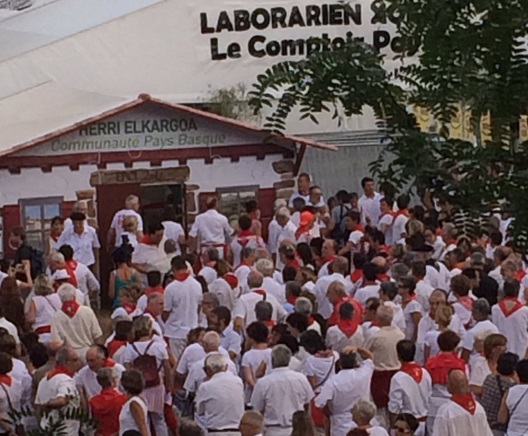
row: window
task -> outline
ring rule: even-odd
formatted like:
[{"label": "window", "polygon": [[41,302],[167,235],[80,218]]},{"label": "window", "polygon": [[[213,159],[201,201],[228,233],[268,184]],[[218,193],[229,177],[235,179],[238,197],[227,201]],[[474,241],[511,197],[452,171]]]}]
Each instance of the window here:
[{"label": "window", "polygon": [[47,198],[25,199],[19,201],[21,213],[21,223],[25,230],[27,235],[27,243],[33,247],[45,251],[47,242],[51,228],[51,220],[57,216],[61,216],[62,197],[49,197]]},{"label": "window", "polygon": [[219,188],[218,187],[217,192],[219,200],[219,211],[226,216],[230,222],[237,220],[240,215],[246,211],[246,202],[253,200],[258,201],[259,186],[245,186],[241,187]]}]

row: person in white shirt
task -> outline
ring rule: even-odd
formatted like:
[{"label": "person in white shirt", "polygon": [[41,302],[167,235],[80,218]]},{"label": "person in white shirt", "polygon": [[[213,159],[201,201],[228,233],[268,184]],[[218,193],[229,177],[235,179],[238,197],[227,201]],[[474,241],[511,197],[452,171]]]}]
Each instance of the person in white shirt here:
[{"label": "person in white shirt", "polygon": [[273,262],[267,259],[259,259],[255,265],[255,269],[263,275],[263,282],[262,287],[266,292],[275,297],[280,304],[286,303],[286,299],[285,290],[284,286],[276,282],[273,277],[275,271],[274,267]]},{"label": "person in white shirt", "polygon": [[272,321],[281,321],[288,315],[283,307],[274,296],[268,293],[262,288],[263,280],[262,274],[256,271],[252,271],[248,277],[248,285],[250,289],[250,292],[241,296],[237,302],[233,314],[235,331],[240,333],[243,329],[253,322],[257,320],[255,312],[255,306],[260,301],[267,301],[273,306]]},{"label": "person in white shirt", "polygon": [[504,298],[497,304],[492,307],[492,322],[497,326],[498,330],[506,336],[508,341],[508,351],[515,353],[522,359],[525,357],[528,346],[528,307],[522,304],[518,298],[520,287],[518,280],[507,280],[504,284]]},{"label": "person in white shirt", "polygon": [[499,333],[497,326],[489,320],[490,306],[487,300],[483,298],[481,298],[473,302],[472,312],[472,316],[475,322],[474,326],[466,332],[461,343],[463,349],[461,356],[467,363],[471,355],[476,355],[477,353],[474,347],[475,337],[481,331],[489,330],[493,333]]},{"label": "person in white shirt", "polygon": [[516,372],[519,382],[519,384],[510,387],[501,404],[498,416],[498,422],[507,425],[508,432],[507,433],[508,436],[524,436],[528,427],[528,415],[525,413],[528,408],[528,360],[520,360],[516,367]]},{"label": "person in white shirt", "polygon": [[357,301],[364,307],[366,302],[369,298],[380,298],[380,285],[377,280],[378,272],[378,267],[373,263],[370,262],[363,265],[363,282],[361,286],[357,289],[354,296]]},{"label": "person in white shirt", "polygon": [[201,268],[197,275],[203,277],[207,284],[210,285],[218,278],[218,274],[216,268],[216,264],[221,258],[220,253],[218,249],[214,247],[207,247],[203,249],[201,255]]},{"label": "person in white shirt", "polygon": [[289,208],[293,208],[293,201],[297,198],[302,198],[307,204],[310,199],[310,193],[311,179],[309,174],[305,173],[301,173],[298,177],[297,182],[298,187],[298,191],[293,193],[290,197],[288,204]]},{"label": "person in white shirt", "polygon": [[0,304],[0,328],[2,328],[6,330],[14,339],[16,344],[17,350],[17,352],[20,352],[20,339],[18,334],[18,330],[16,326],[5,318],[4,310],[3,309]]},{"label": "person in white shirt", "polygon": [[421,305],[418,301],[415,291],[416,285],[416,279],[411,276],[407,277],[402,277],[398,282],[399,295],[401,296],[402,305],[405,321],[406,328],[405,333],[405,338],[417,342],[418,326],[421,319],[423,310]]},{"label": "person in white shirt", "polygon": [[170,270],[170,261],[165,252],[164,246],[166,239],[164,235],[164,228],[160,222],[152,222],[148,227],[145,234],[139,242],[132,255],[132,265],[134,269],[141,273],[142,284],[148,288],[148,281],[146,275],[149,271],[156,270],[160,272],[162,276]]},{"label": "person in white shirt", "polygon": [[320,264],[321,266],[318,272],[318,278],[329,275],[328,266],[329,268],[330,263],[334,261],[337,257],[338,246],[336,241],[332,239],[326,239],[323,243],[321,251],[322,256],[320,260]]},{"label": "person in white shirt", "polygon": [[376,415],[377,411],[376,405],[370,400],[364,398],[359,400],[353,405],[352,410],[353,428],[360,430],[366,431],[369,436],[390,436],[382,426],[376,425],[371,425]]},{"label": "person in white shirt", "polygon": [[339,251],[338,255],[346,255],[350,253],[354,254],[360,252],[361,248],[361,243],[363,239],[365,230],[363,226],[360,224],[361,218],[360,213],[355,211],[350,211],[347,215],[344,220],[346,228],[350,233],[348,240],[346,242],[344,247]]},{"label": "person in white shirt", "polygon": [[100,244],[95,229],[94,229],[86,224],[86,216],[81,213],[75,212],[70,216],[74,226],[66,229],[59,238],[54,247],[57,249],[64,245],[70,245],[74,251],[74,259],[88,267],[92,267],[98,263]]},{"label": "person in white shirt", "polygon": [[330,414],[331,435],[345,435],[352,426],[352,419],[350,411],[355,403],[361,399],[370,397],[370,387],[374,366],[372,359],[372,354],[368,351],[360,348],[348,347],[340,355],[340,362],[341,368],[340,372],[333,376],[324,384],[320,394],[315,399],[315,405],[321,409],[328,407]]},{"label": "person in white shirt", "polygon": [[67,413],[72,413],[73,410],[80,407],[80,396],[75,384],[73,377],[81,366],[81,362],[76,351],[70,347],[65,346],[57,351],[55,368],[44,377],[39,384],[36,395],[35,404],[41,410],[50,412],[46,414],[42,414],[40,425],[44,428],[48,427],[51,423],[59,420],[63,420],[65,427],[64,431],[69,435],[75,435],[79,434],[80,424],[78,420],[61,418]]},{"label": "person in white shirt", "polygon": [[433,248],[432,258],[438,261],[440,258],[446,247],[446,245],[441,236],[437,235],[435,227],[426,227],[424,231],[424,235],[426,243]]},{"label": "person in white shirt", "polygon": [[211,197],[206,200],[206,205],[207,211],[197,216],[189,233],[189,242],[192,251],[202,250],[208,247],[216,247],[220,253],[220,258],[224,258],[227,247],[234,232],[229,224],[228,219],[217,211],[218,201],[217,197]]},{"label": "person in white shirt", "polygon": [[241,436],[263,436],[263,422],[264,418],[260,412],[252,410],[247,410],[244,414],[240,422],[239,429],[241,433]]},{"label": "person in white shirt", "polygon": [[270,251],[274,259],[277,269],[281,271],[284,266],[280,261],[278,254],[282,242],[287,240],[290,241],[295,241],[295,234],[298,228],[290,221],[290,211],[286,208],[281,208],[276,212],[275,217],[278,227],[277,231],[274,234],[274,240],[271,239],[271,234],[268,239],[268,243]]},{"label": "person in white shirt", "polygon": [[292,355],[290,349],[284,345],[277,345],[272,350],[272,370],[270,374],[263,377],[258,380],[251,396],[251,403],[254,409],[261,412],[264,417],[265,436],[290,436],[292,431],[292,416],[294,412],[307,409],[311,400],[315,395],[305,375],[296,372],[288,369]]},{"label": "person in white shirt", "polygon": [[233,239],[231,243],[231,250],[233,258],[232,264],[234,268],[238,267],[241,261],[241,252],[246,246],[254,249],[261,248],[265,248],[266,246],[262,238],[256,235],[251,231],[252,221],[248,215],[241,215],[238,220],[238,224],[239,230],[237,234]]},{"label": "person in white shirt", "polygon": [[362,346],[364,342],[363,330],[359,324],[355,319],[357,319],[354,312],[354,306],[346,301],[339,305],[339,320],[336,325],[329,327],[326,334],[326,345],[330,348],[340,353],[347,347],[352,346]]},{"label": "person in white shirt", "polygon": [[416,279],[416,287],[415,291],[417,300],[421,305],[423,310],[422,315],[425,315],[429,310],[429,300],[434,288],[428,284],[425,280],[427,268],[425,262],[421,261],[414,261],[411,266],[411,272],[412,276]]},{"label": "person in white shirt", "polygon": [[[462,322],[467,330],[473,325],[472,309],[474,302],[469,294],[471,287],[471,283],[468,277],[463,275],[459,275],[452,278],[450,287],[451,293],[449,297],[450,302],[452,297],[455,300],[451,303],[455,313]],[[482,319],[487,319],[489,312],[489,303],[488,305],[488,314]],[[482,317],[484,317],[484,313],[482,313]]]},{"label": "person in white shirt", "polygon": [[62,340],[64,344],[70,346],[79,354],[79,358],[84,361],[88,349],[93,345],[100,342],[102,338],[102,331],[94,312],[90,307],[80,305],[76,300],[76,290],[71,284],[62,284],[57,291],[62,304],[61,310],[57,311],[54,315],[51,321],[51,340]]},{"label": "person in white shirt", "polygon": [[256,250],[250,247],[244,247],[241,251],[241,260],[238,266],[235,268],[234,273],[238,280],[240,288],[241,294],[246,294],[249,290],[247,283],[247,278],[249,274],[252,270],[254,266],[256,258]]},{"label": "person in white shirt", "polygon": [[[189,393],[195,394],[198,390],[200,386],[205,380],[207,376],[204,370],[204,363],[208,356],[219,353],[227,357],[228,356],[224,349],[222,352],[220,345],[221,343],[221,337],[215,331],[210,331],[205,333],[201,342],[205,354],[203,358],[192,363],[183,387]],[[228,369],[233,375],[237,375],[237,369],[235,364],[228,358],[227,363]]]},{"label": "person in white shirt", "polygon": [[9,411],[13,410],[17,411],[21,409],[22,403],[22,383],[10,375],[13,368],[13,362],[11,356],[4,352],[0,352],[0,430],[2,434],[9,435],[15,434],[15,424],[14,426],[9,415]]},{"label": "person in white shirt", "polygon": [[432,392],[432,382],[429,373],[415,362],[416,345],[412,342],[407,340],[403,340],[397,343],[397,349],[398,357],[402,365],[399,371],[392,377],[390,385],[388,410],[390,414],[390,422],[394,424],[398,415],[402,413],[407,413],[412,415],[417,418],[420,423],[419,429],[415,433],[416,436],[425,436],[425,425],[427,417],[429,398]]},{"label": "person in white shirt", "polygon": [[162,316],[163,321],[165,324],[165,335],[169,340],[171,351],[178,359],[186,345],[186,337],[190,330],[198,326],[198,316],[201,310],[202,294],[202,286],[190,274],[184,258],[180,256],[177,256],[172,259],[171,264],[173,273],[174,281],[167,286],[164,292],[164,310]]},{"label": "person in white shirt", "polygon": [[221,338],[221,347],[228,351],[230,358],[235,362],[241,354],[242,348],[242,338],[231,326],[231,311],[226,307],[221,306],[214,309],[207,317],[209,328],[217,332]]},{"label": "person in white shirt", "polygon": [[93,346],[86,352],[86,363],[88,364],[79,370],[74,377],[75,382],[84,404],[88,404],[90,399],[101,392],[101,387],[97,380],[97,371],[102,368],[114,368],[119,379],[125,368],[121,365],[108,358],[105,354],[105,350],[99,346]]},{"label": "person in white shirt", "polygon": [[176,255],[181,255],[182,251],[181,246],[187,243],[184,230],[181,224],[177,221],[177,217],[175,207],[172,205],[167,205],[164,210],[162,218],[162,224],[164,228],[165,232],[165,236],[167,240],[173,240],[176,244]]},{"label": "person in white shirt", "polygon": [[395,302],[396,298],[398,295],[398,287],[396,282],[391,281],[387,281],[381,283],[379,287],[380,298],[385,306],[390,307],[393,311],[393,320],[392,325],[400,329],[404,334],[406,329],[405,317],[401,305]]},{"label": "person in white shirt", "polygon": [[147,406],[141,395],[145,387],[145,382],[141,373],[135,369],[131,369],[124,372],[121,377],[121,385],[127,396],[127,401],[122,408],[119,417],[119,435],[122,436],[128,431],[133,431],[137,432],[142,436],[150,436]]},{"label": "person in white shirt", "polygon": [[392,206],[386,198],[380,198],[380,207],[381,213],[379,217],[378,229],[382,232],[385,238],[385,244],[391,247],[394,242],[393,238],[393,227],[395,219],[394,215],[392,211]]},{"label": "person in white shirt", "polygon": [[273,217],[268,226],[268,237],[267,246],[270,253],[272,253],[277,250],[278,247],[273,247],[274,240],[276,244],[277,235],[280,231],[280,227],[276,220],[276,214],[280,209],[285,208],[287,209],[287,201],[282,199],[278,199],[274,201]]},{"label": "person in white shirt", "polygon": [[347,280],[348,272],[348,261],[345,257],[339,256],[329,265],[329,274],[318,279],[313,289],[312,294],[316,296],[318,313],[326,319],[330,317],[334,309],[327,297],[327,292],[331,283],[335,281],[341,282],[348,292],[352,287],[351,282]]},{"label": "person in white shirt", "polygon": [[361,185],[364,191],[364,195],[359,198],[358,204],[361,211],[362,221],[362,225],[371,225],[375,227],[378,227],[379,218],[381,213],[380,202],[382,195],[375,191],[375,183],[373,179],[369,177],[364,177],[361,182]]},{"label": "person in white shirt", "polygon": [[139,198],[134,195],[129,195],[125,201],[125,208],[116,212],[112,220],[111,225],[108,231],[107,240],[107,244],[110,251],[115,247],[120,244],[122,233],[124,232],[123,223],[126,216],[134,216],[137,220],[137,225],[136,236],[139,241],[143,236],[143,221],[141,216],[138,212],[140,205]]},{"label": "person in white shirt", "polygon": [[448,390],[451,395],[451,399],[441,406],[438,411],[433,430],[433,436],[456,436],[465,435],[492,436],[493,434],[487,421],[487,417],[484,409],[473,397],[469,391],[468,382],[465,374],[462,370],[455,369],[450,372],[448,376]]},{"label": "person in white shirt", "polygon": [[196,411],[198,415],[203,417],[205,427],[209,433],[220,434],[224,436],[239,436],[238,428],[244,412],[244,397],[242,380],[236,376],[227,371],[228,365],[228,360],[224,355],[217,353],[213,353],[206,358],[204,364],[207,381],[201,384],[195,397]]},{"label": "person in white shirt", "polygon": [[394,244],[399,244],[403,245],[404,239],[406,234],[406,225],[409,220],[409,212],[408,210],[410,202],[410,197],[406,194],[402,194],[397,198],[396,203],[398,209],[395,213],[392,228],[392,240]]}]

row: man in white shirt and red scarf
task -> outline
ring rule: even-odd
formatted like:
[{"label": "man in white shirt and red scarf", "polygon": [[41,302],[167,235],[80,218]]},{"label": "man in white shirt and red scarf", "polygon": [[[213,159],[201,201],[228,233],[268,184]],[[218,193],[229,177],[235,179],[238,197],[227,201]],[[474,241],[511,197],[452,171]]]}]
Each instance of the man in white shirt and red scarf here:
[{"label": "man in white shirt and red scarf", "polygon": [[486,413],[482,406],[476,401],[470,391],[466,374],[461,370],[455,369],[450,372],[448,376],[448,390],[451,395],[451,399],[440,407],[434,425],[432,436],[458,436],[462,435],[489,436],[493,435],[488,423]]},{"label": "man in white shirt and red scarf", "polygon": [[323,242],[322,249],[322,256],[319,261],[320,268],[318,272],[318,278],[329,275],[329,271],[328,268],[331,262],[333,262],[337,257],[338,246],[335,240],[331,239],[327,239]]},{"label": "man in white shirt and red scarf", "polygon": [[207,248],[214,247],[218,249],[220,258],[226,257],[231,237],[234,233],[226,217],[217,211],[218,201],[218,197],[211,197],[206,200],[206,212],[198,215],[195,220],[189,233],[191,251],[202,251]]},{"label": "man in white shirt and red scarf", "polygon": [[415,433],[416,436],[425,436],[425,427],[427,416],[429,402],[429,398],[432,392],[432,382],[429,373],[414,361],[415,356],[416,346],[412,341],[407,340],[403,340],[397,343],[397,349],[398,357],[401,363],[401,369],[392,377],[390,385],[388,410],[389,408],[391,426],[395,424],[397,416],[402,413],[407,413],[413,415],[420,423],[419,427]]},{"label": "man in white shirt and red scarf", "polygon": [[241,215],[238,220],[238,224],[239,230],[236,236],[231,243],[231,249],[233,257],[232,265],[236,268],[240,265],[241,259],[241,253],[243,248],[247,247],[255,249],[259,248],[265,248],[265,244],[263,240],[260,236],[255,235],[251,229],[252,223],[251,218],[247,215]]},{"label": "man in white shirt and red scarf", "polygon": [[394,244],[400,244],[405,245],[404,240],[406,233],[406,225],[409,219],[410,215],[408,209],[410,202],[410,197],[404,193],[397,198],[396,203],[398,210],[394,214],[394,219],[392,225],[392,240]]},{"label": "man in white shirt and red scarf", "polygon": [[148,287],[147,273],[153,270],[157,270],[163,275],[169,271],[170,266],[167,261],[167,256],[165,252],[164,245],[165,240],[164,233],[164,228],[161,222],[154,222],[149,225],[144,236],[140,240],[133,253],[132,258],[133,267],[142,274],[142,282],[145,287]]},{"label": "man in white shirt and red scarf", "polygon": [[[35,405],[41,410],[41,425],[44,429],[49,425],[51,421],[56,422],[62,419],[63,413],[71,412],[76,408],[80,407],[80,397],[73,378],[74,374],[78,371],[81,366],[81,362],[75,350],[70,347],[63,347],[57,351],[55,368],[46,375],[41,381],[38,387],[35,401]],[[65,434],[71,435],[75,435],[79,434],[80,424],[78,420],[71,419],[63,420],[65,426],[64,430]]]},{"label": "man in white shirt and red scarf", "polygon": [[518,355],[520,359],[524,359],[528,345],[528,307],[523,304],[518,298],[520,287],[518,280],[506,280],[503,287],[504,297],[498,304],[492,307],[492,320],[500,332],[505,335],[507,339],[508,351],[512,352]]}]

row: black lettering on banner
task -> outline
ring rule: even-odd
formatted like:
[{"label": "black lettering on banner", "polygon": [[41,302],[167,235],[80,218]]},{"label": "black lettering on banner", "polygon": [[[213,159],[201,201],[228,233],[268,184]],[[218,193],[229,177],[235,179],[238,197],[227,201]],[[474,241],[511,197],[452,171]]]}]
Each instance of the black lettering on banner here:
[{"label": "black lettering on banner", "polygon": [[329,24],[332,25],[342,25],[343,23],[343,16],[342,14],[343,10],[343,6],[341,5],[335,4],[331,4],[329,10]]},{"label": "black lettering on banner", "polygon": [[386,6],[383,0],[375,0],[371,5],[371,10],[374,14],[371,20],[371,24],[387,24],[387,21]]},{"label": "black lettering on banner", "polygon": [[298,39],[296,40],[283,40],[281,44],[281,51],[283,56],[290,56],[305,55],[305,49],[306,41],[303,39]]},{"label": "black lettering on banner", "polygon": [[308,56],[314,53],[321,51],[321,45],[320,41],[316,38],[311,38],[306,41],[307,49],[307,54]]},{"label": "black lettering on banner", "polygon": [[251,22],[253,27],[259,30],[263,30],[270,26],[270,14],[266,9],[262,8],[256,8],[251,15]]},{"label": "black lettering on banner", "polygon": [[235,30],[238,32],[249,30],[251,26],[250,19],[250,15],[248,11],[246,10],[236,10],[234,11],[235,23]]},{"label": "black lettering on banner", "polygon": [[270,41],[266,46],[266,52],[268,56],[272,56],[273,57],[278,56],[281,52],[281,44],[277,41]]},{"label": "black lettering on banner", "polygon": [[281,7],[275,7],[271,9],[271,22],[272,28],[279,28],[277,27],[283,28],[287,27],[286,21],[287,15],[285,8]]},{"label": "black lettering on banner", "polygon": [[336,37],[332,42],[332,46],[336,49],[342,48],[345,44],[345,40],[344,39],[340,37]]},{"label": "black lettering on banner", "polygon": [[218,38],[215,37],[210,39],[211,59],[214,60],[222,60],[226,59],[227,55],[227,54],[223,53],[220,53],[219,48],[219,43]]},{"label": "black lettering on banner", "polygon": [[227,56],[231,59],[237,59],[241,57],[241,45],[235,42],[230,44],[229,45],[227,49]]},{"label": "black lettering on banner", "polygon": [[321,26],[321,9],[319,6],[315,5],[308,5],[306,8],[306,22],[307,26],[311,27],[312,26]]},{"label": "black lettering on banner", "polygon": [[292,27],[296,26],[305,27],[306,23],[304,21],[302,14],[297,6],[293,6],[291,13],[289,18],[288,27]]},{"label": "black lettering on banner", "polygon": [[221,31],[226,30],[231,33],[234,29],[233,25],[230,19],[227,11],[221,11],[218,19],[216,31],[218,33],[223,32]]},{"label": "black lettering on banner", "polygon": [[207,14],[205,13],[200,13],[200,17],[201,31],[202,34],[207,34],[214,33],[215,31],[215,29],[211,27],[208,26]]},{"label": "black lettering on banner", "polygon": [[390,45],[390,35],[387,31],[381,30],[377,30],[373,32],[373,45],[375,49],[379,51],[380,50]]},{"label": "black lettering on banner", "polygon": [[351,21],[357,26],[362,25],[362,5],[360,4],[351,5],[349,4],[347,8],[343,8],[344,12],[344,25],[350,25]]},{"label": "black lettering on banner", "polygon": [[263,58],[266,54],[265,50],[257,48],[257,44],[264,44],[266,41],[265,37],[261,35],[256,35],[251,38],[248,43],[248,51],[250,55],[256,58]]},{"label": "black lettering on banner", "polygon": [[327,25],[329,24],[328,17],[329,13],[327,4],[323,4],[322,7],[322,19],[323,25]]}]

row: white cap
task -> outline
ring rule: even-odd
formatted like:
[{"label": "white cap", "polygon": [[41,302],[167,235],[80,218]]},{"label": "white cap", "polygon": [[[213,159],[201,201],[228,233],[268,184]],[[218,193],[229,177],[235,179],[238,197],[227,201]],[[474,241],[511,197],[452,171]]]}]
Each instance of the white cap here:
[{"label": "white cap", "polygon": [[55,272],[52,276],[52,280],[54,281],[65,280],[70,279],[70,276],[68,272],[64,269],[62,269],[55,271]]}]

